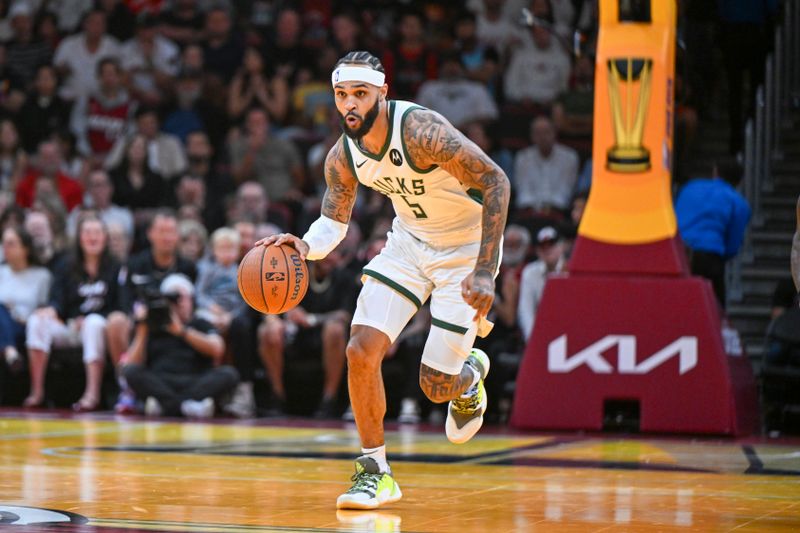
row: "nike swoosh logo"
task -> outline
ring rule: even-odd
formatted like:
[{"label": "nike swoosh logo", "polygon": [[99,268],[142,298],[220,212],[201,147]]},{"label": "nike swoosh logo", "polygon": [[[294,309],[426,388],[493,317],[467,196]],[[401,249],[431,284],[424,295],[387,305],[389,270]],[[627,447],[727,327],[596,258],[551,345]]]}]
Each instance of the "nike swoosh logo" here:
[{"label": "nike swoosh logo", "polygon": [[361,168],[367,161],[368,160],[364,160],[361,162],[356,164],[357,169],[358,168]]}]

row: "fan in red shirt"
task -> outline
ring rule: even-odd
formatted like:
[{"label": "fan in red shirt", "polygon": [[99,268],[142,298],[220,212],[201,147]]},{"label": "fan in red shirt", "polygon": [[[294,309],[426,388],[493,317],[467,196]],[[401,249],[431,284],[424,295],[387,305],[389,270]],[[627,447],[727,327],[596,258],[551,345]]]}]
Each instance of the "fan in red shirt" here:
[{"label": "fan in red shirt", "polygon": [[81,184],[76,180],[66,175],[60,170],[62,158],[58,145],[52,141],[44,141],[39,145],[34,165],[19,184],[16,193],[16,204],[26,208],[31,207],[40,188],[48,186],[58,192],[68,211],[81,204],[83,192]]}]

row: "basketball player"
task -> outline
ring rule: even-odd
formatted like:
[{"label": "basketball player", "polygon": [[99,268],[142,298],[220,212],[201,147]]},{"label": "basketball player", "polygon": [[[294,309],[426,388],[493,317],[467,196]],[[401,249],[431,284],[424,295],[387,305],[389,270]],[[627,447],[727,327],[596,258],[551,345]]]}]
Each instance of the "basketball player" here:
[{"label": "basketball player", "polygon": [[489,370],[488,355],[472,347],[476,334],[486,335],[492,324],[485,320],[492,303],[510,192],[509,180],[496,164],[439,114],[409,102],[388,100],[384,70],[378,58],[364,51],[351,52],[338,61],[332,74],[332,83],[344,133],[328,153],[325,164],[326,189],[320,218],[313,223],[302,239],[286,233],[265,238],[256,244],[270,245],[291,244],[308,260],[317,260],[330,253],[345,236],[359,182],[391,198],[396,214],[385,248],[363,269],[364,284],[359,296],[347,348],[349,395],[362,446],[362,454],[357,460],[353,486],[336,500],[339,509],[371,509],[399,500],[402,495],[386,459],[383,424],[386,406],[381,370],[384,354],[422,304],[431,296],[432,327],[422,354],[419,385],[433,402],[449,402],[445,434],[454,443],[466,443],[480,429],[487,403],[483,382]]}]

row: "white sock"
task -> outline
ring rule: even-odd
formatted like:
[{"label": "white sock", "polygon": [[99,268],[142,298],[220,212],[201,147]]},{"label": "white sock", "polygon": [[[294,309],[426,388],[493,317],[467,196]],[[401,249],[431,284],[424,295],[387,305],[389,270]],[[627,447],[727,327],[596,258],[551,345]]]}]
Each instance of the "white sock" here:
[{"label": "white sock", "polygon": [[369,457],[375,460],[378,465],[381,472],[391,473],[386,456],[385,444],[380,446],[375,448],[362,448],[362,455]]}]

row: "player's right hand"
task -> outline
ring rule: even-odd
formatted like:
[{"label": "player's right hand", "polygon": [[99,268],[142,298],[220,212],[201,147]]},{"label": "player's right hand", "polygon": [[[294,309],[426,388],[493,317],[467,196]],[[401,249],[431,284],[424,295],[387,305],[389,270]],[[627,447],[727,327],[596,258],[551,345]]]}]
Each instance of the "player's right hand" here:
[{"label": "player's right hand", "polygon": [[260,240],[255,243],[255,246],[267,246],[272,245],[279,246],[283,244],[286,244],[296,249],[299,253],[302,260],[305,260],[310,246],[304,241],[298,237],[289,233],[279,233]]}]

